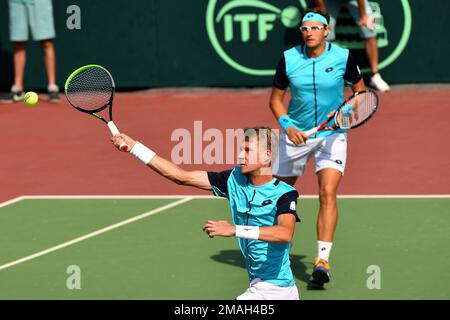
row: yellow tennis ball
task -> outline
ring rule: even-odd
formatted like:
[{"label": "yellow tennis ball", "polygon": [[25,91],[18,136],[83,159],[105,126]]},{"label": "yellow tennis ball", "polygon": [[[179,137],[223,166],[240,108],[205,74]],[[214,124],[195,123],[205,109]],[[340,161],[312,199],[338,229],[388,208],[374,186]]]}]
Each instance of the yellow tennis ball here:
[{"label": "yellow tennis ball", "polygon": [[39,99],[38,94],[34,92],[30,91],[25,94],[24,99],[25,104],[32,106],[33,105],[37,104],[37,103]]}]

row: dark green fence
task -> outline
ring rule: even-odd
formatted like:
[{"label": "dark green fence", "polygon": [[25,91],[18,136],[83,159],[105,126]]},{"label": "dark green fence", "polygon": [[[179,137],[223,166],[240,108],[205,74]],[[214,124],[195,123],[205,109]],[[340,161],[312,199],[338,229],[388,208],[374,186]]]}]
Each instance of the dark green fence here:
[{"label": "dark green fence", "polygon": [[[69,73],[78,66],[90,63],[102,64],[111,70],[119,88],[131,88],[175,86],[270,86],[276,64],[284,50],[300,42],[300,35],[295,27],[300,14],[307,5],[306,1],[292,0],[189,0],[179,1],[157,0],[53,0],[54,13],[57,35],[55,42],[57,50],[58,81],[61,85]],[[428,1],[422,0],[377,0],[370,4],[376,9],[380,9],[376,16],[379,21],[378,40],[383,77],[390,83],[438,82],[450,82],[450,63],[448,57],[450,49],[444,15],[450,8],[450,2],[443,0]],[[0,0],[0,88],[9,88],[13,78],[12,47],[8,37],[8,11],[7,0]],[[344,9],[339,18],[339,26],[336,30],[338,43],[351,48],[363,67],[367,66],[362,42],[352,21]],[[26,88],[43,88],[46,84],[42,53],[38,43],[29,42]],[[69,5],[77,5],[81,10],[81,30],[69,30],[66,24],[71,15],[66,12]]]}]

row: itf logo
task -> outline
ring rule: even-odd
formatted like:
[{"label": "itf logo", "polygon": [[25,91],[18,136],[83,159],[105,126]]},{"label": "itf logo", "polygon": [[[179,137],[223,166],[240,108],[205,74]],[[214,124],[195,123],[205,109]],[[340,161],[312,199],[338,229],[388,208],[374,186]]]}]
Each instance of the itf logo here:
[{"label": "itf logo", "polygon": [[[271,1],[249,0],[210,0],[207,8],[206,21],[207,30],[210,41],[218,55],[229,65],[240,72],[257,76],[266,76],[274,74],[274,66],[281,55],[284,47],[283,36],[287,29],[294,29],[299,26],[301,16],[306,7],[306,1],[286,0]],[[264,57],[269,57],[265,62]]]},{"label": "itf logo", "polygon": [[[206,15],[206,27],[209,39],[215,51],[222,60],[234,69],[242,73],[255,76],[272,76],[275,72],[275,66],[285,49],[300,44],[301,36],[297,28],[300,24],[301,16],[307,8],[307,0],[209,0]],[[403,51],[408,42],[411,30],[411,12],[408,0],[401,0],[397,3],[386,5],[385,16],[382,16],[378,2],[369,1],[373,14],[377,22],[378,46],[384,50],[380,52],[380,58],[379,69],[385,68],[396,60]],[[356,25],[348,26],[348,14],[344,11],[337,17],[341,24],[337,26],[336,31],[337,36],[336,43],[344,47],[355,50],[364,50],[364,42],[358,36],[358,30]],[[388,42],[388,35],[389,26],[393,27],[395,32]],[[399,33],[399,18],[403,18],[403,28]],[[363,73],[369,70],[363,68]]]},{"label": "itf logo", "polygon": [[[240,41],[244,43],[249,41],[251,37],[252,24],[256,25],[256,32],[258,41],[262,42],[266,40],[269,32],[273,30],[275,22],[279,19],[286,28],[291,28],[297,26],[300,21],[300,12],[296,7],[290,6],[282,10],[279,9],[269,4],[258,1],[232,1],[222,8],[216,18],[216,22],[219,23],[223,22],[224,38],[225,42],[231,42],[234,38],[234,28],[240,33]],[[233,9],[245,3],[250,3],[253,7],[269,11],[266,13],[229,13]]]}]

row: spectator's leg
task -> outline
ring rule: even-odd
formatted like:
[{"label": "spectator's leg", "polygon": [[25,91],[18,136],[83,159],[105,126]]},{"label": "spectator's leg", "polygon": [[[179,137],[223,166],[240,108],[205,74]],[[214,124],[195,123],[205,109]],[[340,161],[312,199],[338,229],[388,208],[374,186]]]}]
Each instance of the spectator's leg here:
[{"label": "spectator's leg", "polygon": [[377,37],[365,38],[365,45],[366,53],[369,64],[372,74],[369,83],[370,86],[377,90],[381,92],[386,92],[390,90],[390,87],[384,80],[381,76],[378,69],[378,54]]},{"label": "spectator's leg", "polygon": [[327,37],[327,41],[332,42],[335,40],[335,34],[336,20],[341,8],[341,4],[340,1],[330,0],[325,0],[324,3],[326,7],[326,11],[327,11],[330,17],[329,32],[328,36]]},{"label": "spectator's leg", "polygon": [[[360,26],[360,36],[364,39],[364,43],[367,59],[372,73],[370,78],[369,85],[373,88],[381,92],[385,92],[390,90],[389,85],[384,81],[379,72],[378,68],[379,58],[378,53],[377,34],[376,30],[371,30],[364,26]],[[355,1],[351,1],[345,5],[350,12],[355,22],[358,23],[360,19],[358,5]],[[367,1],[365,3],[365,7],[367,15],[372,16],[372,11]]]},{"label": "spectator's leg", "polygon": [[14,88],[17,90],[23,91],[24,83],[24,75],[26,63],[26,42],[14,42]]},{"label": "spectator's leg", "polygon": [[45,66],[48,79],[48,83],[50,87],[56,85],[56,62],[55,51],[54,46],[52,40],[44,40],[40,42],[43,50]]},{"label": "spectator's leg", "polygon": [[56,83],[56,58],[54,45],[52,40],[42,40],[41,43],[42,49],[43,49],[45,66],[47,74],[48,80],[48,85],[47,87],[49,102],[56,103],[60,102],[59,93],[59,88]]},{"label": "spectator's leg", "polygon": [[365,39],[365,47],[366,53],[372,74],[374,74],[378,73],[378,64],[379,60],[378,55],[378,49],[376,36],[375,38],[371,38]]},{"label": "spectator's leg", "polygon": [[45,65],[48,81],[48,86],[47,88],[49,96],[49,102],[59,102],[59,89],[56,83],[56,58],[53,40],[55,37],[55,32],[53,16],[52,0],[34,0],[34,6],[29,10],[33,10],[33,18],[31,22],[31,28],[34,40],[40,42],[43,52]]}]

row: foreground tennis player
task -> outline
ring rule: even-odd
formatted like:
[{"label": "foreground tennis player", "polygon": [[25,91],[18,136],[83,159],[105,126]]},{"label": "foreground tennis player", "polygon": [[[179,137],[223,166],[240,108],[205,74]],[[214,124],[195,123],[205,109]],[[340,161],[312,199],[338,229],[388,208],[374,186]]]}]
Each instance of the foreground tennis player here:
[{"label": "foreground tennis player", "polygon": [[117,149],[124,141],[131,149],[130,153],[160,175],[178,184],[191,186],[206,190],[212,190],[214,195],[227,198],[230,203],[233,225],[224,220],[218,221],[210,220],[203,226],[203,230],[212,238],[215,236],[236,237],[245,260],[251,286],[242,294],[235,299],[240,300],[299,300],[299,295],[290,266],[289,252],[296,222],[300,221],[296,212],[296,206],[298,194],[294,188],[272,176],[271,163],[278,150],[278,137],[269,127],[256,127],[245,130],[245,141],[238,156],[240,165],[231,170],[220,172],[192,171],[186,171],[169,161],[158,156],[150,149],[124,134],[115,135],[112,140]]}]

